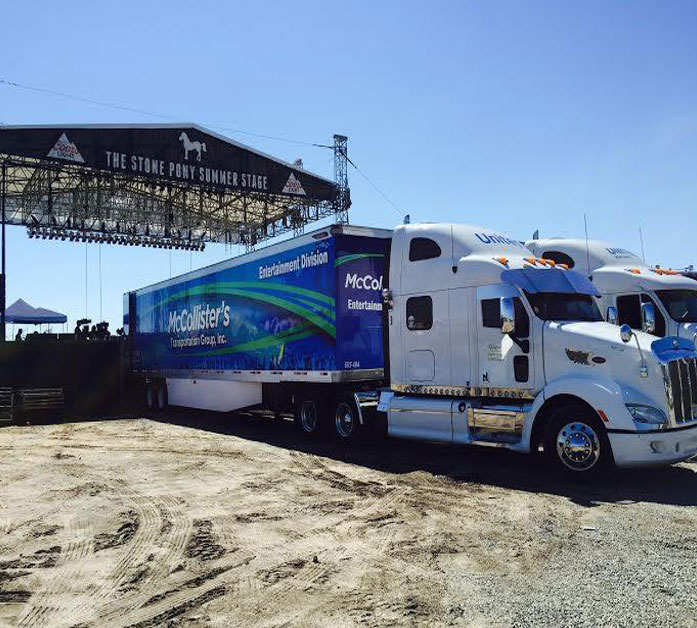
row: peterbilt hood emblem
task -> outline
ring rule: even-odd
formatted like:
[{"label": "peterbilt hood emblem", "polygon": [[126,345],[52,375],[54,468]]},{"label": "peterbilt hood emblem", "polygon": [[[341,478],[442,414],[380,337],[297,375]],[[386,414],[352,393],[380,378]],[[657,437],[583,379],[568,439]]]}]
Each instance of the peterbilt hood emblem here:
[{"label": "peterbilt hood emblem", "polygon": [[607,361],[605,357],[598,355],[593,355],[591,352],[579,349],[565,348],[565,352],[568,359],[575,364],[590,366],[603,364]]}]

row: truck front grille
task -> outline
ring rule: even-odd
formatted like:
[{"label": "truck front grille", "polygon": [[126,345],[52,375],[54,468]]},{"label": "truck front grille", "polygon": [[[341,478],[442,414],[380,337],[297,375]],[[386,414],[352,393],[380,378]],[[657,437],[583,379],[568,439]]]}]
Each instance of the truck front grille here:
[{"label": "truck front grille", "polygon": [[675,423],[682,424],[697,419],[697,360],[693,358],[682,358],[668,362],[667,368],[669,408]]}]

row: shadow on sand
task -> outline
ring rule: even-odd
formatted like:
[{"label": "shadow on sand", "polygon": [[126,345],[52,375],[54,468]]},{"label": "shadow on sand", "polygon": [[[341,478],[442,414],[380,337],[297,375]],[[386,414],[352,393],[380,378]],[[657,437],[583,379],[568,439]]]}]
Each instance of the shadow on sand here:
[{"label": "shadow on sand", "polygon": [[155,419],[185,427],[238,437],[362,466],[388,473],[401,474],[419,471],[445,477],[457,483],[476,483],[533,493],[545,493],[559,495],[585,507],[592,507],[601,503],[617,503],[646,502],[682,506],[697,506],[697,459],[679,466],[617,471],[590,483],[574,482],[553,472],[539,456],[526,456],[500,449],[441,445],[386,438],[377,434],[369,434],[356,443],[348,446],[327,438],[306,441],[296,430],[292,421],[258,413],[240,413],[222,414],[172,409]]}]

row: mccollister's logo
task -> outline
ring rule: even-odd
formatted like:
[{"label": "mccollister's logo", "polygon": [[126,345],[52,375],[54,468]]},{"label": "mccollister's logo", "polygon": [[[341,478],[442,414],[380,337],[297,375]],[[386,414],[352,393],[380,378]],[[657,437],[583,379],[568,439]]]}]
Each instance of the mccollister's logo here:
[{"label": "mccollister's logo", "polygon": [[347,273],[345,279],[345,288],[351,288],[361,290],[369,290],[378,291],[382,290],[383,280],[382,275],[378,278],[368,274],[360,276],[356,273]]},{"label": "mccollister's logo", "polygon": [[58,140],[46,157],[57,158],[80,163],[84,163],[84,160],[76,146],[73,142],[69,140],[65,132],[63,132]]},{"label": "mccollister's logo", "polygon": [[300,195],[307,195],[299,180],[295,177],[294,173],[291,172],[289,177],[282,191],[284,193]]}]

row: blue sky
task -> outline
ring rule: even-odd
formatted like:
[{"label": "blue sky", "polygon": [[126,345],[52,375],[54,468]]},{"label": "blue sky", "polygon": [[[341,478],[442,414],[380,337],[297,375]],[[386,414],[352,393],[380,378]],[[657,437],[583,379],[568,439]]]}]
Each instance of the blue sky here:
[{"label": "blue sky", "polygon": [[[349,155],[411,220],[477,223],[523,239],[539,228],[542,235],[583,236],[583,213],[587,213],[590,235],[639,251],[639,225],[643,228],[647,261],[676,267],[697,262],[694,246],[697,222],[697,3],[692,0],[642,1],[350,2],[122,2],[116,3],[1,2],[0,78],[164,114],[175,119],[329,144],[334,132],[349,135]],[[85,313],[85,254],[88,261],[87,315],[99,318],[98,247],[28,240],[23,229],[11,228],[8,234],[8,304],[18,298],[68,313],[70,325]],[[198,254],[102,247],[102,310],[114,329],[120,322],[123,292],[170,276],[190,270],[240,252],[217,244]],[[0,124],[163,122],[158,119],[0,85]],[[402,218],[353,170],[351,223],[390,227]],[[306,168],[331,177],[331,153],[321,149],[226,132],[235,139],[287,160],[303,157]]]}]

